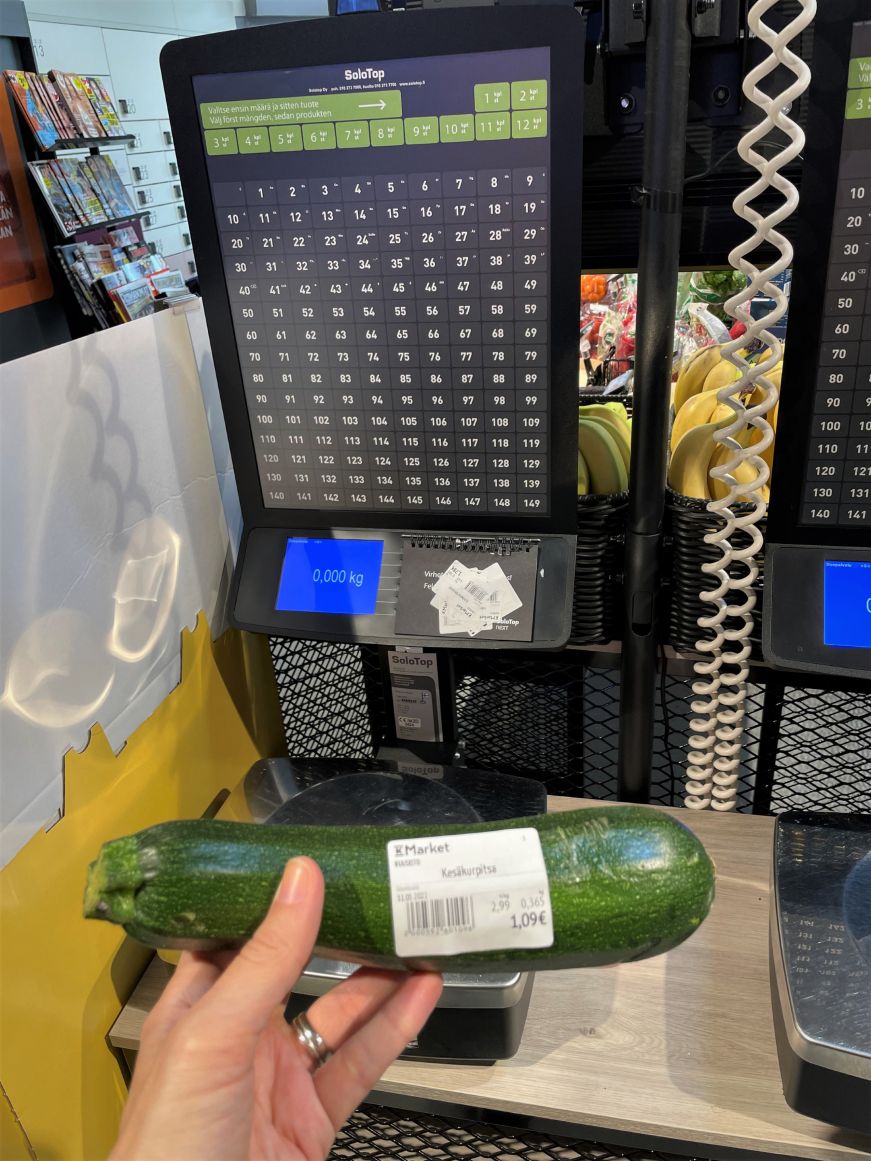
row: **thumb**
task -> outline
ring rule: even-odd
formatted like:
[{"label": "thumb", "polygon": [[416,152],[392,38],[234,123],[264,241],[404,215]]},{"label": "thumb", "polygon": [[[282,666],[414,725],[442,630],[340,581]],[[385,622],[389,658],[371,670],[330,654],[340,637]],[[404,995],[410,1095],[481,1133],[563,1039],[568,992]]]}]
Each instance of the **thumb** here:
[{"label": "thumb", "polygon": [[325,883],[319,867],[309,858],[297,857],[287,864],[268,913],[251,939],[243,948],[203,999],[198,1007],[211,1026],[228,1035],[256,1039],[265,1027],[277,1005],[283,1001],[310,958],[321,920]]}]

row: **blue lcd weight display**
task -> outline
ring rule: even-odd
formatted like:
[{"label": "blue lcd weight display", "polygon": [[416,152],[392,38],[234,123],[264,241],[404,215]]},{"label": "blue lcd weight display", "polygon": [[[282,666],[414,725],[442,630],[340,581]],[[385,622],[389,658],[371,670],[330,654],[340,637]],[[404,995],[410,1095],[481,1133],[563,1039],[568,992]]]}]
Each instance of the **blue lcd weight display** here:
[{"label": "blue lcd weight display", "polygon": [[824,645],[834,647],[871,648],[871,562],[825,560],[824,565]]},{"label": "blue lcd weight display", "polygon": [[275,611],[354,615],[375,613],[384,544],[379,540],[349,540],[288,538],[280,578]]}]

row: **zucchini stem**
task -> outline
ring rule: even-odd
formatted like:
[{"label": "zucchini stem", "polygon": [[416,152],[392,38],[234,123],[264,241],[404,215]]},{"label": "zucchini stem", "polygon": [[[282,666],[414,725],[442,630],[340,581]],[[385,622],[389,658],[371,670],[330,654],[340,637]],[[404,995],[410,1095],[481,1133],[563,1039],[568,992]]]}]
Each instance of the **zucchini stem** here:
[{"label": "zucchini stem", "polygon": [[89,865],[84,900],[84,917],[123,923],[133,917],[135,894],[145,881],[138,844],[134,835],[125,837],[104,844],[96,860]]}]

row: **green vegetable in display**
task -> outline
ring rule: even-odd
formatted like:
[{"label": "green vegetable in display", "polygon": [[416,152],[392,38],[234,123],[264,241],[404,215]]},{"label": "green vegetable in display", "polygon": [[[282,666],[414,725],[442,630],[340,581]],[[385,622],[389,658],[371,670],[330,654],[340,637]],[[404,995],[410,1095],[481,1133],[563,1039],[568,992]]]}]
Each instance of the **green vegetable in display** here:
[{"label": "green vegetable in display", "polygon": [[701,272],[700,277],[702,284],[718,295],[723,301],[744,289],[747,283],[747,277],[737,270],[729,269],[727,270],[713,270]]}]

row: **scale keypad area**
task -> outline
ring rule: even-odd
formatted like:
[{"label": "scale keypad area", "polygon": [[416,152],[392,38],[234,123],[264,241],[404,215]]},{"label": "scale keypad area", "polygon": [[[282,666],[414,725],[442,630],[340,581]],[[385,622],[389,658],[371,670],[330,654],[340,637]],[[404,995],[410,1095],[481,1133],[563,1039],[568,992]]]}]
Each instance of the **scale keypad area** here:
[{"label": "scale keypad area", "polygon": [[[214,190],[241,364],[265,501],[272,506],[451,512],[546,511],[547,431],[547,172],[545,167],[504,169],[382,175],[216,184]],[[519,234],[528,245],[512,250],[511,234]]]},{"label": "scale keypad area", "polygon": [[805,485],[800,514],[801,524],[840,527],[871,527],[871,61],[871,24],[854,25],[838,180],[837,199],[829,258],[813,417],[806,459]]},{"label": "scale keypad area", "polygon": [[549,401],[550,151],[548,132],[549,49],[517,50],[366,63],[366,69],[335,66],[197,77],[195,83],[214,210],[263,501],[267,508],[354,512],[423,515],[549,516],[551,510]]}]

